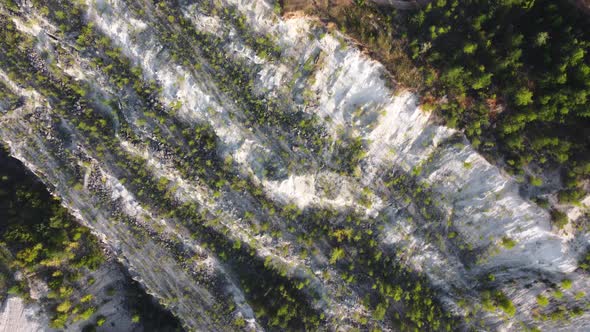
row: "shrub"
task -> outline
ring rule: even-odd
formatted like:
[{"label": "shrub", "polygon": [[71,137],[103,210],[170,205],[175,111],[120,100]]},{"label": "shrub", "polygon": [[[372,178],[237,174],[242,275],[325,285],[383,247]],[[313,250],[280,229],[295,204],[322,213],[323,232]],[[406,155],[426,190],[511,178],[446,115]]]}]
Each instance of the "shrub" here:
[{"label": "shrub", "polygon": [[331,264],[335,264],[338,260],[342,259],[345,255],[344,249],[340,248],[335,248],[332,252],[331,256],[330,261]]},{"label": "shrub", "polygon": [[538,197],[534,199],[535,203],[540,207],[544,209],[548,209],[550,205],[548,200],[544,198],[540,197]]},{"label": "shrub", "polygon": [[558,229],[562,229],[565,225],[567,225],[569,221],[567,215],[559,210],[553,209],[551,212],[551,219],[553,223]]},{"label": "shrub", "polygon": [[590,268],[590,249],[588,249],[584,256],[582,258],[579,263],[579,267],[583,270],[588,271]]},{"label": "shrub", "polygon": [[516,309],[513,303],[503,294],[502,295],[498,297],[498,304],[501,309],[508,315],[511,317],[515,315],[516,311]]},{"label": "shrub", "polygon": [[496,311],[498,308],[505,312],[510,317],[514,316],[516,312],[516,308],[510,299],[501,291],[494,291],[493,293],[489,291],[482,292],[482,306],[484,310],[492,312]]},{"label": "shrub", "polygon": [[85,303],[91,301],[93,299],[93,295],[91,294],[89,294],[85,296],[80,299],[81,304],[82,303]]},{"label": "shrub", "polygon": [[558,193],[558,199],[559,203],[566,204],[578,204],[580,200],[584,195],[584,191],[583,191],[579,189],[569,189],[567,190],[563,190]]},{"label": "shrub", "polygon": [[106,318],[104,316],[100,315],[97,317],[96,324],[96,325],[100,327],[101,326],[106,322]]},{"label": "shrub", "polygon": [[96,308],[94,307],[90,307],[80,314],[80,318],[83,320],[87,320],[96,312]]},{"label": "shrub", "polygon": [[534,177],[534,176],[530,178],[530,182],[532,186],[538,187],[542,185],[543,183],[542,179],[538,177]]},{"label": "shrub", "polygon": [[537,298],[537,304],[538,302],[539,306],[544,307],[548,305],[549,303],[549,299],[546,297],[542,295],[538,295]]},{"label": "shrub", "polygon": [[68,312],[71,307],[71,302],[68,300],[65,301],[58,305],[56,310],[59,312]]},{"label": "shrub", "polygon": [[381,321],[384,319],[386,312],[387,306],[385,303],[381,303],[377,305],[377,306],[374,310],[373,314],[373,318],[376,320]]},{"label": "shrub", "polygon": [[508,237],[503,237],[502,240],[502,246],[507,249],[511,249],[516,245],[516,241]]}]

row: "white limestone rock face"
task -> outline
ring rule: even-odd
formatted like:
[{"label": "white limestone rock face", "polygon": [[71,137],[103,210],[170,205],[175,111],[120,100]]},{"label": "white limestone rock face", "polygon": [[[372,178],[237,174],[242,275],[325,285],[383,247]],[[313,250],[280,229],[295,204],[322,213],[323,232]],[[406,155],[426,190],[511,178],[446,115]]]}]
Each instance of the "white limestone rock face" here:
[{"label": "white limestone rock face", "polygon": [[39,308],[33,305],[27,304],[25,302],[22,298],[14,296],[10,296],[5,299],[0,309],[0,331],[5,332],[38,332],[53,331],[47,327],[48,322],[46,318],[44,319],[39,313]]},{"label": "white limestone rock face", "polygon": [[[117,88],[82,58],[69,72],[78,79],[93,82],[98,96],[120,100],[119,109],[105,106],[106,111],[126,120],[137,140],[115,136],[116,146],[129,155],[145,162],[145,173],[161,182],[177,203],[199,205],[209,231],[216,232],[236,246],[249,245],[250,255],[273,267],[284,277],[301,286],[302,297],[328,320],[328,329],[351,328],[363,319],[386,330],[392,328],[375,318],[363,302],[365,289],[341,277],[342,271],[329,262],[336,248],[322,240],[309,251],[297,232],[306,225],[295,225],[289,220],[300,211],[328,209],[343,213],[353,211],[365,219],[355,229],[373,232],[377,249],[428,278],[445,309],[459,316],[467,315],[467,308],[479,308],[485,290],[501,291],[516,305],[516,315],[476,310],[476,318],[461,327],[474,327],[480,318],[490,329],[517,330],[519,321],[551,330],[565,329],[556,322],[534,320],[538,294],[550,294],[564,278],[573,281],[562,302],[553,301],[546,311],[565,306],[572,309],[588,300],[586,294],[577,299],[575,294],[588,289],[586,274],[577,270],[577,262],[588,243],[587,233],[566,237],[551,228],[549,213],[520,195],[518,183],[475,151],[460,132],[434,123],[430,114],[420,108],[418,96],[391,85],[385,78],[383,67],[349,44],[340,33],[327,33],[310,18],[283,19],[275,15],[270,1],[222,0],[220,5],[237,9],[251,33],[267,37],[280,52],[280,57],[265,56],[242,37],[238,26],[223,17],[222,9],[205,11],[199,4],[182,2],[180,13],[195,30],[223,40],[218,45],[226,60],[248,69],[253,103],[267,103],[275,99],[296,122],[278,128],[247,122],[246,105],[227,91],[244,89],[244,84],[228,87],[218,81],[215,71],[219,70],[197,45],[183,45],[194,54],[187,64],[174,58],[153,15],[153,4],[145,4],[148,15],[140,16],[131,8],[134,1],[110,0],[87,0],[85,17],[141,70],[145,81],[154,80],[161,89],[151,97],[169,111],[160,122],[147,117],[140,105],[145,102],[135,92]],[[52,186],[68,207],[113,248],[135,277],[191,329],[220,329],[207,310],[231,303],[230,317],[243,318],[250,329],[263,329],[232,265],[215,252],[187,225],[141,200],[141,193],[123,180],[122,172],[112,155],[97,155],[75,127],[68,127],[76,146],[70,160],[57,153],[63,142],[51,140],[24,121],[37,107],[49,105],[43,97],[12,85],[8,76],[0,73],[0,78],[28,100],[22,108],[2,118],[0,134],[13,153]],[[191,177],[177,167],[183,153],[158,150],[156,132],[173,132],[170,119],[192,126],[205,123],[211,127],[219,142],[216,152],[247,185],[258,186],[256,192],[223,183],[207,185],[207,176]],[[338,165],[339,144],[361,143],[361,152],[349,171]],[[303,119],[316,121],[314,131],[322,133],[323,145],[308,148],[298,134],[304,131]],[[71,161],[92,163],[93,172],[71,175],[66,167]],[[590,329],[590,318],[584,313],[572,320],[571,329]],[[287,215],[271,209],[260,197],[280,206],[294,206]],[[68,183],[83,176],[83,190],[74,190]],[[46,26],[22,32],[41,36]],[[401,185],[393,184],[392,177],[402,179]]]}]

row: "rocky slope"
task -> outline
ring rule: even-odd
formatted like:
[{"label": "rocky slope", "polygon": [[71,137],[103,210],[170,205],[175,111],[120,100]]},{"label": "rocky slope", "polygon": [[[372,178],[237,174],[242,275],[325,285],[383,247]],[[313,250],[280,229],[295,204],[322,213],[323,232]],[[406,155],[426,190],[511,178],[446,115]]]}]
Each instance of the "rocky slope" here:
[{"label": "rocky slope", "polygon": [[[369,329],[518,329],[522,326],[565,331],[589,329],[590,321],[586,312],[588,276],[576,267],[589,239],[575,230],[563,235],[552,230],[548,212],[519,195],[518,184],[475,152],[460,133],[433,123],[429,113],[420,109],[416,96],[388,84],[382,67],[348,44],[346,37],[305,18],[280,19],[273,3],[261,0],[188,1],[42,0],[4,5],[0,19],[3,28],[0,76],[2,88],[21,100],[17,103],[3,102],[0,135],[13,154],[43,179],[68,207],[110,247],[134,277],[177,316],[188,330]],[[544,307],[538,295],[551,299]]]},{"label": "rocky slope", "polygon": [[25,307],[23,300],[17,297],[8,297],[5,301],[1,309],[0,318],[0,325],[4,331],[14,331],[18,332],[33,331],[43,331],[43,325],[41,325],[39,317],[34,307]]}]

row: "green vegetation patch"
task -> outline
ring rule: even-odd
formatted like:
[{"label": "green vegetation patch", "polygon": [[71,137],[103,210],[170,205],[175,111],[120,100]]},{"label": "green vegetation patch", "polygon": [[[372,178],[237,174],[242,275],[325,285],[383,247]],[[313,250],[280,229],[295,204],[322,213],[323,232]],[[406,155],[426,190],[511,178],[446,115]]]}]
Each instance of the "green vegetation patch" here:
[{"label": "green vegetation patch", "polygon": [[[5,149],[0,147],[0,221],[0,246],[7,249],[7,254],[11,254],[9,265],[10,270],[20,270],[27,274],[35,275],[45,281],[49,287],[49,301],[54,302],[55,314],[51,324],[55,328],[62,328],[70,319],[74,319],[72,294],[84,269],[94,270],[102,264],[104,258],[98,243],[87,228],[81,227],[61,204],[47,192],[43,184],[30,173],[25,170],[23,165],[10,157]],[[89,311],[92,307],[90,297],[80,305],[85,308],[78,319],[86,319],[90,316]],[[10,292],[26,295],[24,285],[16,283]],[[4,276],[14,272],[5,271]]]}]

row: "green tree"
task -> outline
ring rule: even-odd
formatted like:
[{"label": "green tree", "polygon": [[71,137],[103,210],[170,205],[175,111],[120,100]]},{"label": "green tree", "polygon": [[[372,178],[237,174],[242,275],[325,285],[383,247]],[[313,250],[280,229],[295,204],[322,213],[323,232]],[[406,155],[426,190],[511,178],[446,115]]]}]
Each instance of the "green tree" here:
[{"label": "green tree", "polygon": [[515,101],[516,105],[523,106],[529,105],[533,102],[532,97],[533,99],[533,92],[525,88],[521,88],[515,95]]}]

